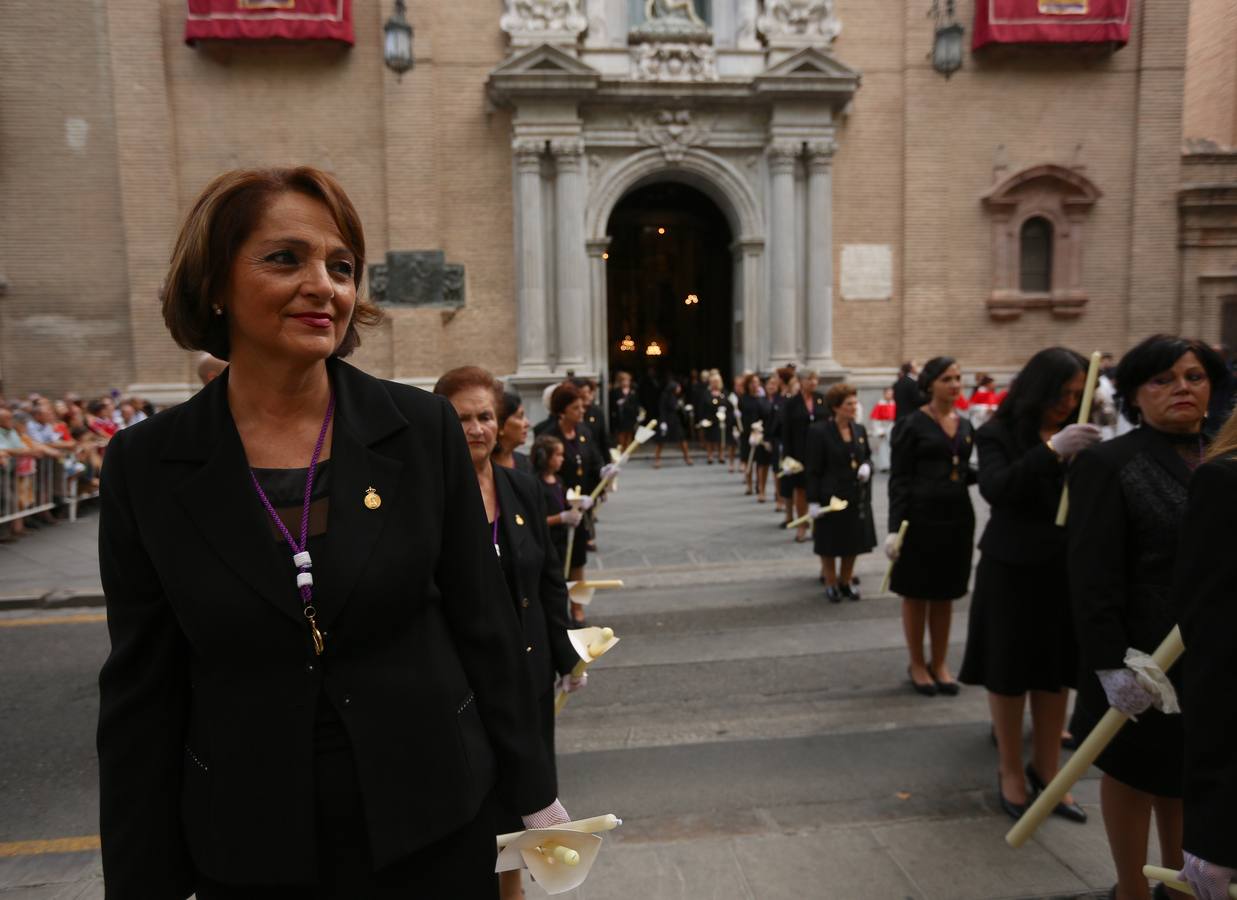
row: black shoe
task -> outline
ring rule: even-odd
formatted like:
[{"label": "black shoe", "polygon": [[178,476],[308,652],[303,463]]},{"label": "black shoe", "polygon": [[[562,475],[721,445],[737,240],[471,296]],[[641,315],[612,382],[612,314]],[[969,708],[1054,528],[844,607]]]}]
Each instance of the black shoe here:
[{"label": "black shoe", "polygon": [[957,696],[960,692],[960,686],[958,682],[954,680],[946,681],[940,681],[932,674],[934,684],[937,690],[941,695],[948,696]]},{"label": "black shoe", "polygon": [[922,684],[915,682],[911,674],[911,668],[908,666],[907,674],[913,688],[917,693],[923,696],[935,696],[938,692],[938,687],[936,683]]},{"label": "black shoe", "polygon": [[1010,801],[1004,796],[1001,783],[1001,778],[998,771],[998,780],[997,785],[999,802],[1003,811],[1015,821],[1020,820],[1027,808],[1028,804],[1019,804]]},{"label": "black shoe", "polygon": [[842,594],[838,587],[834,586],[826,586],[825,591],[825,598],[831,603],[836,604],[841,602],[842,598]]},{"label": "black shoe", "polygon": [[853,602],[861,600],[859,592],[854,588],[853,584],[843,584],[839,585],[839,590],[842,596],[846,599]]},{"label": "black shoe", "polygon": [[861,582],[860,576],[856,575],[853,575],[851,581],[852,586],[858,586]]},{"label": "black shoe", "polygon": [[1069,750],[1076,750],[1080,744],[1078,738],[1071,734],[1070,735],[1061,737],[1061,748]]},{"label": "black shoe", "polygon": [[[1052,814],[1071,821],[1082,824],[1087,822],[1088,818],[1086,812],[1076,803],[1061,802],[1054,807]],[[1032,797],[1037,796],[1045,789],[1045,784],[1029,762],[1024,770],[1032,791]]]}]

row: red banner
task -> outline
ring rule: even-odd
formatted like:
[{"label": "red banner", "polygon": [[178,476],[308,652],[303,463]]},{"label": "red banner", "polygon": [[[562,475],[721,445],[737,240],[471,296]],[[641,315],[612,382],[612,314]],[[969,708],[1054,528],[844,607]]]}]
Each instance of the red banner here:
[{"label": "red banner", "polygon": [[1123,45],[1128,43],[1134,0],[976,0],[976,13],[972,48],[978,49],[989,44],[1089,44],[1112,43]]},{"label": "red banner", "polygon": [[333,40],[353,45],[352,0],[187,0],[187,15],[184,40],[190,44],[202,40]]}]

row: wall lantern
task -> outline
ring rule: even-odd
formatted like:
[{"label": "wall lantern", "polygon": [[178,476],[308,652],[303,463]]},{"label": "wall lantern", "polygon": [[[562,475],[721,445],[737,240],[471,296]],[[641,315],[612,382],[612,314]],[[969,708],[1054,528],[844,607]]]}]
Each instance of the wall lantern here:
[{"label": "wall lantern", "polygon": [[962,66],[963,58],[963,42],[964,28],[955,19],[955,0],[943,0],[944,11],[942,13],[942,0],[934,0],[930,14],[935,18],[936,24],[933,49],[931,57],[934,70],[948,78]]},{"label": "wall lantern", "polygon": [[698,296],[693,293],[688,295],[685,300],[685,305],[690,306],[696,305],[700,303]]},{"label": "wall lantern", "polygon": [[414,64],[412,49],[413,28],[406,18],[406,7],[405,0],[396,0],[393,14],[386,22],[383,28],[384,34],[384,61],[387,67],[396,73],[398,79],[402,81],[402,74],[412,69]]},{"label": "wall lantern", "polygon": [[629,334],[624,337],[620,343],[619,348],[620,352],[633,352],[637,349],[633,337]]},{"label": "wall lantern", "polygon": [[661,356],[663,352],[661,347],[656,340],[652,340],[646,348],[645,355],[650,357]]}]

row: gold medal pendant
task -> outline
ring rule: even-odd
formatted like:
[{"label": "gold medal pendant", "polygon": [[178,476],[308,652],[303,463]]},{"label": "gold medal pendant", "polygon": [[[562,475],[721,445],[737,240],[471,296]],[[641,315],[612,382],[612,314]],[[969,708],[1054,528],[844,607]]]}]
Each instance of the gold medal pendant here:
[{"label": "gold medal pendant", "polygon": [[856,460],[852,458],[850,462],[851,467],[853,471],[857,471],[859,465]]},{"label": "gold medal pendant", "polygon": [[304,608],[304,614],[309,623],[315,652],[319,657],[324,651],[324,638],[316,623],[316,609],[311,605]]},{"label": "gold medal pendant", "polygon": [[582,478],[584,474],[584,470],[582,466],[581,466],[577,468],[577,476]]},{"label": "gold medal pendant", "polygon": [[951,472],[950,479],[953,482],[958,482],[960,479],[960,475],[957,469],[955,469]]},{"label": "gold medal pendant", "polygon": [[380,496],[373,486],[367,488],[365,496],[363,500],[365,507],[371,510],[377,510],[381,505],[382,501]]}]

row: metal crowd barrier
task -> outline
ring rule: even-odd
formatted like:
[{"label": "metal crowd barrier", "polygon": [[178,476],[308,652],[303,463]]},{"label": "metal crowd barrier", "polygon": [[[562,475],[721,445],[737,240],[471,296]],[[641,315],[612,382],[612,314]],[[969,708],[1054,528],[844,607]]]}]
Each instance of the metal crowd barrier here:
[{"label": "metal crowd barrier", "polygon": [[35,460],[32,468],[20,458],[11,458],[0,464],[0,525],[9,522],[61,507],[67,508],[69,521],[76,521],[80,503],[98,496],[98,491],[81,492],[81,474],[70,474],[61,458],[42,458]]}]

